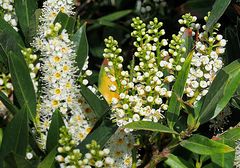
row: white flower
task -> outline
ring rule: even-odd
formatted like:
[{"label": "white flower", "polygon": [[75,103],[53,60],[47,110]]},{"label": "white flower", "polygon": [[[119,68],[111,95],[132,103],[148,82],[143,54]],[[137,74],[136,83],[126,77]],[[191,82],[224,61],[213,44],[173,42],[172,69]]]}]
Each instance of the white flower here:
[{"label": "white flower", "polygon": [[200,81],[200,87],[202,88],[206,88],[208,86],[206,81]]}]

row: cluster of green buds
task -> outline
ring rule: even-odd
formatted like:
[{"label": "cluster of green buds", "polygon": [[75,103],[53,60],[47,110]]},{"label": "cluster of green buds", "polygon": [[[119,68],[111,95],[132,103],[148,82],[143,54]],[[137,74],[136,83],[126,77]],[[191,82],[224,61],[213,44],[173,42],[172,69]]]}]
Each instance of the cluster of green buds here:
[{"label": "cluster of green buds", "polygon": [[50,24],[48,29],[47,29],[45,33],[45,37],[48,37],[46,38],[51,37],[56,37],[57,36],[59,32],[62,27],[62,25],[61,24],[57,22],[58,23],[53,24],[55,23],[52,23]]},{"label": "cluster of green buds", "polygon": [[91,144],[87,144],[86,147],[87,148],[89,152],[84,155],[81,153],[79,149],[76,149],[76,142],[73,140],[71,135],[66,127],[61,127],[60,130],[60,139],[59,141],[60,147],[57,148],[59,154],[56,156],[56,160],[60,163],[60,166],[68,168],[91,168],[95,167],[99,168],[104,167],[112,167],[110,166],[114,164],[114,159],[112,159],[109,155],[110,151],[109,149],[105,149],[101,150],[100,144],[99,146],[96,141],[92,140]]},{"label": "cluster of green buds", "polygon": [[40,64],[37,59],[38,59],[37,55],[33,53],[33,52],[32,48],[25,48],[21,50],[21,51],[24,56],[26,62],[30,71],[30,76],[32,80],[35,90],[37,93],[38,84],[38,80],[37,75],[39,71],[40,67]]}]

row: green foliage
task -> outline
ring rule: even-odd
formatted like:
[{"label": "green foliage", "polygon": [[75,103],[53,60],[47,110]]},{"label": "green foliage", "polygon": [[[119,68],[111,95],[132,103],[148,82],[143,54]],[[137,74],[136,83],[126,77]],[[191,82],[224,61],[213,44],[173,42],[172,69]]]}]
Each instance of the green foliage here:
[{"label": "green foliage", "polygon": [[[31,120],[34,120],[36,115],[36,97],[34,89],[31,78],[30,79],[29,71],[27,67],[26,63],[22,55],[17,55],[14,53],[12,51],[8,57],[10,73],[12,77],[12,81],[16,96],[21,108],[26,108],[26,109],[29,114]],[[18,70],[21,69],[21,71]]]},{"label": "green foliage", "polygon": [[74,32],[75,26],[76,21],[75,18],[72,17],[67,15],[67,14],[60,12],[59,12],[55,20],[54,19],[54,23],[60,23],[62,26],[60,30],[60,33],[63,29],[67,30],[68,33],[71,34]]},{"label": "green foliage", "polygon": [[77,65],[80,70],[82,70],[83,67],[88,55],[89,50],[87,38],[86,33],[86,23],[82,25],[72,37],[72,39],[74,43],[75,44],[77,57],[76,58]]},{"label": "green foliage", "polygon": [[182,69],[179,73],[177,77],[176,81],[173,86],[173,94],[171,98],[170,99],[169,105],[167,113],[168,124],[170,128],[173,128],[174,125],[177,120],[178,117],[180,112],[180,105],[179,99],[181,99],[183,95],[185,85],[188,75],[190,68],[192,58],[193,54],[193,50],[192,52],[190,52],[183,65]]},{"label": "green foliage", "polygon": [[58,111],[60,110],[56,110],[53,115],[52,118],[51,124],[48,132],[47,140],[46,149],[48,153],[53,150],[57,143],[58,143],[60,130],[59,129],[63,126],[65,125],[60,112]]},{"label": "green foliage", "polygon": [[14,153],[12,152],[10,153],[5,157],[4,164],[4,168],[33,168],[36,166],[34,166],[22,156]]},{"label": "green foliage", "polygon": [[178,133],[171,129],[159,123],[157,123],[146,121],[139,121],[135,122],[132,122],[124,126],[126,128],[137,130],[143,130],[157,132],[165,133],[178,134]]},{"label": "green foliage", "polygon": [[25,157],[26,153],[26,149],[28,144],[28,129],[29,131],[28,124],[28,115],[27,108],[25,107],[23,107],[15,116],[13,119],[7,126],[4,130],[3,134],[4,134],[0,151],[0,166],[1,166],[5,157],[11,152],[15,152],[15,153]]},{"label": "green foliage", "polygon": [[55,166],[55,157],[57,153],[57,149],[55,146],[51,151],[44,159],[37,167],[38,168],[54,168]]},{"label": "green foliage", "polygon": [[108,104],[104,98],[100,98],[90,90],[90,89],[83,85],[81,85],[81,93],[87,102],[90,106],[93,111],[98,119],[99,119],[103,116],[110,111],[110,108]]},{"label": "green foliage", "polygon": [[219,19],[223,14],[227,8],[231,1],[232,0],[216,0],[214,4],[209,18],[208,19],[206,26],[207,27],[207,31],[208,31],[213,28],[214,24],[217,23],[217,22]]},{"label": "green foliage", "polygon": [[31,36],[30,32],[32,32],[32,29],[35,23],[36,23],[36,19],[35,12],[37,8],[37,1],[33,0],[19,0],[17,1],[16,1],[14,5],[15,5],[16,14],[18,18],[21,29],[25,36],[26,40],[29,40],[30,43]]},{"label": "green foliage", "polygon": [[181,142],[180,145],[189,150],[195,153],[205,155],[210,155],[218,153],[226,153],[234,151],[234,149],[228,146],[216,141],[211,140],[206,137],[199,135],[194,135],[188,139]]},{"label": "green foliage", "polygon": [[227,66],[222,69],[217,75],[210,88],[208,93],[204,99],[204,100],[200,113],[200,115],[199,119],[201,123],[204,123],[216,117],[223,109],[227,104],[239,86],[240,84],[240,79],[239,81],[240,75],[240,60],[236,60]]}]

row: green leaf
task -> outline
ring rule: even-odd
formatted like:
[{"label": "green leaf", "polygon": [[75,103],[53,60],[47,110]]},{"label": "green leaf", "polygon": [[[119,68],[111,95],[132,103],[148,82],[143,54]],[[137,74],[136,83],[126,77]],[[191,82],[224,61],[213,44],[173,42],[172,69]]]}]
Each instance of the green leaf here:
[{"label": "green leaf", "polygon": [[0,92],[0,100],[10,112],[14,115],[18,112],[18,110],[12,103],[6,95],[1,91]]},{"label": "green leaf", "polygon": [[31,17],[30,22],[29,28],[28,29],[26,34],[25,32],[25,37],[26,41],[30,44],[33,40],[36,34],[37,34],[39,22],[40,22],[39,18],[40,18],[42,10],[41,9],[37,9],[34,13],[35,14]]},{"label": "green leaf", "polygon": [[44,159],[37,167],[38,168],[54,168],[55,166],[55,157],[57,153],[57,147],[54,147],[52,150]]},{"label": "green leaf", "polygon": [[97,118],[99,119],[106,113],[110,110],[110,108],[108,104],[104,98],[101,99],[96,95],[88,88],[84,85],[81,85],[81,93],[94,112]]},{"label": "green leaf", "polygon": [[1,150],[1,146],[3,137],[3,131],[1,127],[0,130],[0,148]]},{"label": "green leaf", "polygon": [[159,123],[157,123],[149,121],[138,121],[136,122],[132,122],[124,126],[124,128],[127,128],[137,130],[143,130],[157,132],[167,133],[178,134],[178,133],[171,129]]},{"label": "green leaf", "polygon": [[203,155],[210,155],[220,153],[226,153],[234,151],[234,149],[228,146],[216,141],[211,140],[206,137],[199,135],[194,135],[188,139],[181,142],[180,145],[185,148],[195,153]]},{"label": "green leaf", "polygon": [[13,53],[21,55],[21,48],[19,48],[23,45],[17,39],[14,35],[15,34],[10,34],[10,32],[6,31],[2,32],[0,32],[0,61],[5,67],[4,69],[8,70],[8,55],[10,51],[15,52]]},{"label": "green leaf", "polygon": [[231,1],[232,0],[216,0],[211,11],[211,13],[206,24],[206,30],[209,31],[214,25],[224,13],[227,8],[229,5]]},{"label": "green leaf", "polygon": [[188,162],[184,160],[180,157],[178,157],[172,154],[171,154],[166,158],[168,159],[164,162],[169,166],[171,167],[184,168],[190,168],[192,167]]},{"label": "green leaf", "polygon": [[180,113],[180,109],[181,105],[180,101],[177,99],[181,99],[183,95],[184,89],[188,75],[190,69],[192,57],[193,55],[193,51],[191,51],[185,61],[182,67],[182,69],[178,74],[177,78],[173,86],[173,93],[170,99],[169,105],[167,113],[167,118],[169,127],[172,128],[176,122]]},{"label": "green leaf", "polygon": [[60,12],[59,12],[55,20],[54,19],[54,23],[60,23],[62,26],[61,31],[60,29],[60,33],[63,29],[67,30],[68,33],[71,34],[74,32],[75,25],[76,21],[75,18],[72,17],[67,15],[67,14]]},{"label": "green leaf", "polygon": [[48,132],[46,148],[48,153],[49,152],[56,146],[57,143],[58,145],[59,135],[59,131],[60,133],[59,129],[63,126],[64,126],[64,122],[62,118],[61,113],[60,114],[59,110],[56,110],[53,114],[51,124]]},{"label": "green leaf", "polygon": [[72,39],[74,43],[76,48],[75,50],[77,55],[76,59],[77,65],[80,71],[83,67],[87,58],[89,49],[88,44],[86,33],[86,24],[83,24],[73,36]]},{"label": "green leaf", "polygon": [[30,76],[28,67],[22,55],[17,55],[11,52],[8,58],[9,62],[9,67],[12,79],[12,83],[14,88],[14,92],[18,101],[20,104],[21,108],[26,107],[26,108],[28,112],[31,117],[30,119],[34,120],[35,119],[36,111],[36,97],[35,92],[32,81]]},{"label": "green leaf", "polygon": [[29,36],[30,28],[34,22],[35,12],[35,11],[37,8],[37,1],[35,0],[18,0],[14,2],[16,14],[21,28],[21,29],[25,36],[25,37]]},{"label": "green leaf", "polygon": [[97,19],[98,22],[100,23],[106,21],[114,21],[119,19],[130,14],[132,11],[133,10],[124,10],[116,12],[110,14]]},{"label": "green leaf", "polygon": [[193,48],[194,43],[192,35],[192,30],[190,29],[186,29],[184,32],[184,33],[181,38],[182,40],[183,38],[184,42],[181,47],[185,47],[186,48],[186,52],[184,53],[182,57],[186,58]]},{"label": "green leaf", "polygon": [[0,167],[5,156],[11,152],[15,152],[15,153],[25,157],[26,153],[26,149],[28,144],[28,114],[26,110],[26,108],[23,108],[15,115],[13,119],[7,126],[4,130],[4,134],[0,151]]},{"label": "green leaf", "polygon": [[201,108],[199,120],[200,120],[200,123],[204,123],[216,117],[223,109],[227,104],[237,89],[240,84],[240,60],[236,60],[219,71],[212,84],[209,89],[208,93],[204,99],[203,104]]},{"label": "green leaf", "polygon": [[13,37],[18,44],[20,44],[20,46],[24,46],[24,42],[22,40],[21,35],[20,37],[19,32],[18,34],[14,28],[13,30],[13,27],[9,24],[2,18],[0,16],[0,32],[4,32],[8,34],[8,35]]},{"label": "green leaf", "polygon": [[4,162],[4,168],[33,168],[36,166],[31,165],[31,163],[27,160],[26,160],[24,156],[19,155],[12,152],[10,153],[5,157]]},{"label": "green leaf", "polygon": [[[224,153],[211,155],[211,159],[213,163],[214,163],[220,167],[225,168],[230,168],[234,167],[233,165],[235,157],[235,152],[233,151],[234,152]],[[220,142],[224,144],[228,145],[232,147],[235,147],[235,142],[231,140],[225,140],[224,138],[219,141]]]},{"label": "green leaf", "polygon": [[86,153],[87,152],[86,145],[91,143],[92,140],[98,141],[96,142],[102,147],[104,147],[105,144],[115,132],[117,130],[117,126],[112,123],[111,121],[107,120],[103,120],[101,124],[95,130],[89,134],[88,133],[87,137],[76,147],[80,149],[82,153]]},{"label": "green leaf", "polygon": [[225,132],[221,135],[218,137],[223,138],[227,140],[235,141],[240,139],[240,128],[233,128],[231,129],[230,129]]}]

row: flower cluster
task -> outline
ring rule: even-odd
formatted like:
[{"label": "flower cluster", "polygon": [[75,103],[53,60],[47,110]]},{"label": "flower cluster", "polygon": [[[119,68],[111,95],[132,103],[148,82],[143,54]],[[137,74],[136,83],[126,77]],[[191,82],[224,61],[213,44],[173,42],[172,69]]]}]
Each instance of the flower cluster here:
[{"label": "flower cluster", "polygon": [[79,149],[76,149],[76,144],[77,144],[72,138],[72,136],[68,131],[66,127],[62,127],[61,129],[60,127],[60,139],[59,141],[60,147],[58,147],[58,153],[60,153],[56,156],[56,160],[60,163],[60,167],[79,168],[105,167],[103,168],[109,167],[113,167],[114,161],[115,160],[110,157],[109,156],[110,150],[106,148],[102,150],[101,151],[100,145],[98,145],[96,141],[92,140],[91,144],[87,144],[86,147],[87,148],[89,152],[84,155],[81,153]]},{"label": "flower cluster", "polygon": [[67,127],[72,134],[75,141],[78,142],[84,139],[91,130],[95,122],[95,116],[90,108],[80,94],[80,89],[76,82],[79,71],[76,66],[75,58],[76,56],[73,43],[69,38],[69,36],[65,29],[61,31],[61,24],[57,23],[53,23],[59,11],[71,14],[71,10],[73,4],[71,0],[67,1],[57,1],[49,0],[44,3],[44,6],[41,21],[41,26],[39,30],[38,35],[35,39],[35,48],[41,52],[41,63],[42,61],[41,69],[42,77],[40,78],[43,83],[42,86],[41,104],[39,104],[39,119],[38,126],[40,134],[39,143],[43,149],[45,149],[47,133],[50,125],[53,112],[58,109],[63,114],[65,123]]},{"label": "flower cluster", "polygon": [[162,28],[162,22],[159,22],[157,18],[149,22],[148,29],[146,24],[142,22],[139,18],[134,18],[131,26],[135,29],[131,35],[136,38],[134,45],[137,51],[134,53],[134,57],[138,58],[139,63],[137,64],[133,61],[129,67],[129,71],[122,70],[123,57],[120,56],[121,50],[117,45],[117,42],[111,37],[105,40],[106,46],[104,57],[109,60],[108,65],[105,69],[111,81],[116,81],[117,86],[109,86],[110,90],[119,94],[119,98],[114,97],[112,100],[112,106],[113,112],[112,117],[119,127],[133,121],[137,121],[142,120],[158,122],[163,116],[163,112],[168,109],[167,100],[171,97],[172,93],[169,87],[175,79],[172,69],[173,67],[171,61],[167,62],[164,58],[168,56],[168,52],[164,49],[161,48],[168,45],[167,39],[160,40],[160,37],[166,33]]},{"label": "flower cluster", "polygon": [[132,151],[134,146],[133,146],[135,142],[135,138],[133,134],[130,132],[131,133],[126,133],[123,128],[119,128],[106,144],[106,147],[110,149],[110,153],[109,155],[115,159],[115,164],[114,162],[113,168],[120,168],[118,167],[125,168],[130,168],[132,165],[133,160],[132,159]]},{"label": "flower cluster", "polygon": [[[11,78],[10,74],[1,73],[0,76],[0,91],[4,93],[7,97],[12,97],[13,89],[12,83],[11,82]],[[1,100],[0,103],[0,114],[1,114],[5,115],[7,111],[7,110],[3,103],[2,102]]]},{"label": "flower cluster", "polygon": [[[218,22],[214,27],[214,31],[208,33],[204,30],[206,30],[206,26],[204,25],[202,26],[203,30],[203,32],[199,32],[200,26],[200,24],[191,23],[191,27],[195,28],[196,32],[192,32],[197,35],[198,33],[198,38],[195,45],[195,51],[192,60],[191,65],[190,72],[188,76],[187,83],[185,90],[186,94],[189,98],[191,98],[190,102],[194,103],[195,102],[201,99],[201,97],[206,95],[208,91],[208,89],[215,77],[218,71],[222,68],[223,64],[222,59],[219,55],[223,54],[225,51],[226,40],[222,38],[224,37],[216,32],[219,30],[217,29],[221,26]],[[203,18],[207,21],[208,17]]]},{"label": "flower cluster", "polygon": [[235,160],[234,165],[237,167],[235,168],[240,168],[240,141],[238,141],[236,142],[235,155]]},{"label": "flower cluster", "polygon": [[[16,31],[18,31],[17,24],[17,19],[15,11],[13,4],[14,4],[14,0],[0,0],[0,10],[2,7],[3,11],[3,16],[4,20],[10,24]],[[1,13],[1,9],[0,11]]]}]

